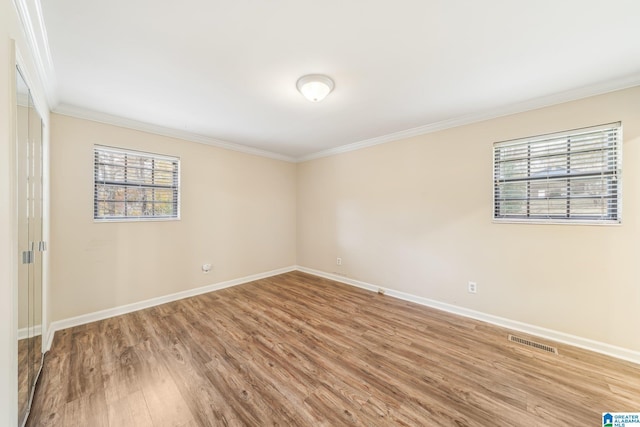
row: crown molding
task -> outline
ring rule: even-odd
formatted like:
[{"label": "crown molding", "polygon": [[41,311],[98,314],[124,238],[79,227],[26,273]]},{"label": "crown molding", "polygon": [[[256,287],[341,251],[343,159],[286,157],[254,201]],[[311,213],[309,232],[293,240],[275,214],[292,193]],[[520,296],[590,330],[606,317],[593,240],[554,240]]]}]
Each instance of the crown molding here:
[{"label": "crown molding", "polygon": [[46,102],[49,108],[58,104],[58,99],[56,90],[57,84],[46,28],[44,22],[40,0],[14,0],[14,4],[20,18],[27,42],[32,53],[38,75],[44,89],[46,98]]},{"label": "crown molding", "polygon": [[205,144],[231,150],[284,161],[298,163],[349,152],[386,143],[509,115],[598,95],[640,85],[640,73],[567,91],[477,113],[449,119],[344,145],[298,157],[292,157],[235,143],[227,142],[210,137],[110,115],[65,104],[58,105],[57,82],[41,6],[40,0],[14,0],[13,2],[19,15],[28,44],[33,54],[36,69],[44,90],[48,107],[56,113],[124,127]]},{"label": "crown molding", "polygon": [[358,150],[378,145],[483,121],[555,105],[599,95],[640,85],[640,73],[625,77],[567,91],[477,113],[445,120],[345,145],[299,157],[292,157],[235,143],[224,141],[207,136],[160,126],[99,112],[67,104],[62,104],[55,108],[55,113],[128,128],[209,145],[221,148],[288,162],[298,163]]},{"label": "crown molding", "polygon": [[640,73],[621,78],[558,93],[482,112],[445,120],[418,127],[405,130],[321,151],[297,158],[298,163],[349,152],[390,142],[431,133],[447,129],[528,111],[603,94],[640,85]]},{"label": "crown molding", "polygon": [[258,156],[289,162],[296,162],[295,158],[272,152],[225,141],[206,136],[156,125],[99,112],[67,104],[60,104],[53,111],[54,113],[97,122],[131,129],[184,140],[208,145],[220,148]]}]

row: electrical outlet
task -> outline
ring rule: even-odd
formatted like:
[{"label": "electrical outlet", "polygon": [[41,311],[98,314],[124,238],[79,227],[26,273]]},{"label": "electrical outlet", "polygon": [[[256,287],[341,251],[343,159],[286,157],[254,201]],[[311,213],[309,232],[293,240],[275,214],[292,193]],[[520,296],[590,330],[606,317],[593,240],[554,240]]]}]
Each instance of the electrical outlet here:
[{"label": "electrical outlet", "polygon": [[477,283],[469,281],[468,284],[468,292],[471,293],[477,293]]},{"label": "electrical outlet", "polygon": [[212,264],[208,263],[202,265],[202,270],[204,274],[209,273],[212,268]]},{"label": "electrical outlet", "polygon": [[340,266],[341,264],[342,266],[342,260],[339,256],[336,260],[336,264]]}]

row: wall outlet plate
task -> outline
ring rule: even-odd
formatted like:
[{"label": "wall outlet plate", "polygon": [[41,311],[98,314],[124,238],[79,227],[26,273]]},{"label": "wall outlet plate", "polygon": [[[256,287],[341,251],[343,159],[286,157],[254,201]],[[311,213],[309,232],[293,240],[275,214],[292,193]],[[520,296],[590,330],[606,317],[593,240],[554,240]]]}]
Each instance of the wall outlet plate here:
[{"label": "wall outlet plate", "polygon": [[469,281],[468,284],[468,292],[471,293],[477,293],[477,284],[478,283]]}]

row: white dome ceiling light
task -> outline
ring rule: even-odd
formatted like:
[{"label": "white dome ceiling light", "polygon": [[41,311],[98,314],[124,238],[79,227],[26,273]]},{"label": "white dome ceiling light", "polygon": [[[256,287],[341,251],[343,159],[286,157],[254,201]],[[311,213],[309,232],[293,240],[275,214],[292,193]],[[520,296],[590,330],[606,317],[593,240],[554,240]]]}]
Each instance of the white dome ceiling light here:
[{"label": "white dome ceiling light", "polygon": [[323,100],[334,88],[334,83],[332,79],[327,76],[315,74],[313,75],[305,75],[298,80],[296,85],[299,92],[311,102],[318,102]]}]

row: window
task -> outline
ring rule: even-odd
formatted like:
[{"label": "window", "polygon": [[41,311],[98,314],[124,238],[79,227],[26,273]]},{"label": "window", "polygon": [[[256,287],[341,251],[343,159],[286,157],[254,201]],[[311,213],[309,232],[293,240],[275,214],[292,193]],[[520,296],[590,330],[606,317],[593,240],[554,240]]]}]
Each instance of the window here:
[{"label": "window", "polygon": [[94,220],[120,220],[175,219],[179,218],[179,158],[100,146],[94,146]]},{"label": "window", "polygon": [[621,208],[622,126],[620,122],[611,124],[503,142],[494,143],[494,219],[500,220],[585,223],[585,222],[620,223]]}]

